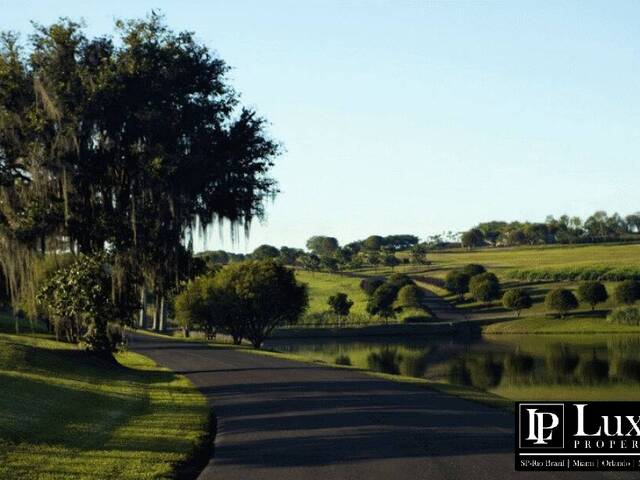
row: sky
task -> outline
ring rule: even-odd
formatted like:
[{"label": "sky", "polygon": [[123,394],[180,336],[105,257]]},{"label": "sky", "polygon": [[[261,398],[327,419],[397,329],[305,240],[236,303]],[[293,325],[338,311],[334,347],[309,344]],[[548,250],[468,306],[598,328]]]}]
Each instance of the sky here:
[{"label": "sky", "polygon": [[640,2],[477,1],[469,2],[310,0],[145,1],[0,0],[0,29],[30,33],[30,19],[47,25],[62,16],[86,20],[88,34],[111,33],[115,18],[139,18],[154,9],[162,12],[174,30],[189,30],[231,66],[230,82],[242,95],[242,101],[269,120],[269,134],[285,146],[272,172],[282,192],[268,205],[266,222],[252,224],[249,238],[232,242],[227,229],[196,241],[196,249],[221,249],[246,253],[263,243],[301,247],[311,235],[331,235],[346,243],[374,234],[412,233],[422,238],[445,231],[460,231],[487,220],[543,220],[548,214],[590,215],[595,209],[627,214],[640,209],[638,196],[640,128]]}]

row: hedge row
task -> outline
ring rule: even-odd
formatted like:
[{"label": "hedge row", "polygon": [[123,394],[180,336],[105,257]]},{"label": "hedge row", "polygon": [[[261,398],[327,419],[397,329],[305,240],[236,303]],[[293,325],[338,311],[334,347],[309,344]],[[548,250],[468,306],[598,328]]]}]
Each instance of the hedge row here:
[{"label": "hedge row", "polygon": [[634,280],[640,280],[640,267],[634,267],[587,266],[584,267],[553,268],[521,269],[510,270],[506,274],[509,278],[514,279],[528,281],[585,281],[590,280],[611,281]]}]

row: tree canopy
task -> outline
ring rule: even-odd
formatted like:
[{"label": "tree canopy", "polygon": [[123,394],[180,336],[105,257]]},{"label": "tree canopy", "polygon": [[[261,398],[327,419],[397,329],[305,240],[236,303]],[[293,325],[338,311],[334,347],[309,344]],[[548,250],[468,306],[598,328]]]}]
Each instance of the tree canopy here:
[{"label": "tree canopy", "polygon": [[264,215],[264,201],[277,193],[276,182],[267,175],[281,148],[265,133],[265,121],[252,110],[240,106],[238,96],[226,78],[228,68],[224,61],[196,41],[192,32],[173,32],[157,14],[144,19],[117,22],[116,35],[90,38],[79,24],[67,19],[48,26],[36,26],[26,45],[14,35],[5,33],[0,40],[0,263],[14,295],[31,284],[34,259],[47,253],[63,251],[88,254],[108,250],[112,252],[114,290],[130,289],[145,280],[161,299],[181,278],[189,260],[190,236],[228,219],[235,233],[239,226],[248,229],[253,219]]}]

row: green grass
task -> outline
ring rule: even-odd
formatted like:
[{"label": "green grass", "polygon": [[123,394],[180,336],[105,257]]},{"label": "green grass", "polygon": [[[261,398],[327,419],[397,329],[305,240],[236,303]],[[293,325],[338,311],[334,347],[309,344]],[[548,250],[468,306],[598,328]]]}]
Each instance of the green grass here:
[{"label": "green grass", "polygon": [[518,247],[510,248],[486,248],[469,251],[463,251],[433,252],[428,255],[428,259],[433,262],[432,267],[446,270],[470,263],[479,263],[490,269],[500,276],[512,269],[568,268],[605,266],[610,267],[631,267],[640,268],[640,244],[628,244],[626,245],[589,245],[567,246]]},{"label": "green grass", "polygon": [[594,333],[640,333],[640,326],[611,324],[606,322],[606,319],[601,317],[579,316],[569,316],[562,319],[549,316],[534,316],[491,324],[483,328],[483,334],[489,335],[494,334],[535,334],[552,333],[556,334],[563,333],[579,334]]},{"label": "green grass", "polygon": [[41,338],[0,334],[0,413],[0,478],[43,479],[136,479],[169,478],[175,473],[176,466],[190,457],[207,429],[208,409],[205,399],[186,378],[157,367],[149,358],[129,352],[116,355],[120,366],[102,362],[69,345]]},{"label": "green grass", "polygon": [[327,303],[329,297],[338,292],[346,293],[354,303],[351,309],[351,313],[356,314],[366,314],[366,309],[367,297],[364,291],[359,287],[360,279],[343,275],[317,272],[311,272],[300,270],[296,270],[296,276],[297,280],[307,284],[309,289],[309,306],[308,313],[318,313],[328,311],[329,307]]}]

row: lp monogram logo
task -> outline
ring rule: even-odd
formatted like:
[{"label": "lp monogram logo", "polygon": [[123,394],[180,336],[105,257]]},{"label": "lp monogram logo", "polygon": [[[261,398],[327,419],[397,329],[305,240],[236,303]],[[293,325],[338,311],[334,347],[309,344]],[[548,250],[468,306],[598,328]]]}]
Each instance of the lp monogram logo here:
[{"label": "lp monogram logo", "polygon": [[561,404],[519,404],[519,437],[520,448],[562,448],[564,441],[564,406]]},{"label": "lp monogram logo", "polygon": [[[526,409],[529,415],[529,435],[526,440],[532,440],[536,444],[546,445],[548,441],[552,439],[553,433],[553,429],[559,425],[559,416],[550,412],[539,412],[534,408]],[[549,418],[549,423],[545,425],[545,417]],[[547,430],[549,431],[546,437],[545,435]]]}]

